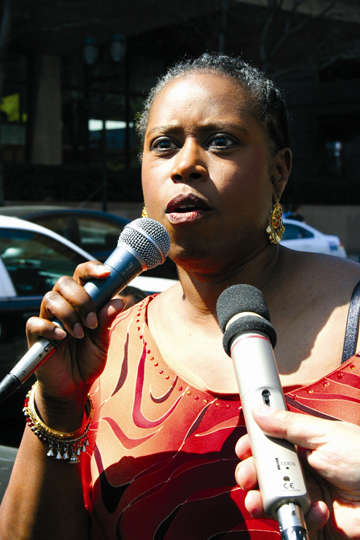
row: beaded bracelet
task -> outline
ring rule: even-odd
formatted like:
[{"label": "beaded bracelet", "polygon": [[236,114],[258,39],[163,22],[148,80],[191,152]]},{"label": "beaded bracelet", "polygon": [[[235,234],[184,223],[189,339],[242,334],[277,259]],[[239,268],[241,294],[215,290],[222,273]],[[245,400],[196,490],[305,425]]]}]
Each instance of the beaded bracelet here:
[{"label": "beaded bracelet", "polygon": [[69,460],[69,463],[80,463],[79,457],[81,452],[85,452],[89,443],[88,438],[88,432],[93,414],[93,406],[90,397],[88,396],[85,407],[87,419],[86,424],[76,431],[69,433],[57,431],[50,428],[42,421],[36,409],[35,400],[35,392],[38,382],[35,383],[26,396],[23,410],[27,423],[30,428],[39,439],[48,442],[49,448],[47,456],[60,460]]}]

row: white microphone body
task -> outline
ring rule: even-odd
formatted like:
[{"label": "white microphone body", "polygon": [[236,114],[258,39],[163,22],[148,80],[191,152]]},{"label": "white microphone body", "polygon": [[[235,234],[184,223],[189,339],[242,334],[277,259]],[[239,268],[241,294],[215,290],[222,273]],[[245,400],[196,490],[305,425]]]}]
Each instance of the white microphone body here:
[{"label": "white microphone body", "polygon": [[[110,270],[110,275],[104,279],[92,279],[85,283],[84,288],[94,302],[96,311],[98,311],[118,293],[122,290],[138,275],[145,270],[153,268],[165,261],[170,248],[170,238],[165,228],[157,221],[147,218],[141,218],[126,225],[120,236],[117,247],[103,264]],[[60,348],[70,339],[69,335],[59,341],[40,338],[27,352],[4,379],[0,383],[0,402],[2,402],[27,380],[54,352]],[[63,324],[58,320],[52,321],[64,329]]]},{"label": "white microphone body", "polygon": [[267,436],[261,429],[253,417],[252,411],[255,404],[265,404],[275,409],[287,410],[273,350],[276,343],[276,333],[270,322],[270,317],[263,294],[254,287],[247,285],[235,285],[222,292],[217,303],[217,312],[219,325],[224,333],[223,342],[225,351],[233,360],[245,420],[250,439],[252,452],[256,465],[259,487],[262,497],[265,512],[278,522],[282,540],[309,540],[304,516],[310,508],[310,497],[307,492],[301,465],[294,445],[285,440]]},{"label": "white microphone body", "polygon": [[308,511],[310,502],[304,481],[301,465],[295,447],[286,440],[268,437],[260,428],[252,416],[252,409],[255,404],[266,404],[273,408],[283,410],[287,410],[282,390],[272,346],[268,338],[262,333],[249,332],[236,337],[231,344],[231,357],[234,364],[244,416],[251,443],[252,452],[256,463],[258,480],[264,507],[267,514],[277,520],[277,511],[281,505],[293,502],[301,506],[304,512]]}]

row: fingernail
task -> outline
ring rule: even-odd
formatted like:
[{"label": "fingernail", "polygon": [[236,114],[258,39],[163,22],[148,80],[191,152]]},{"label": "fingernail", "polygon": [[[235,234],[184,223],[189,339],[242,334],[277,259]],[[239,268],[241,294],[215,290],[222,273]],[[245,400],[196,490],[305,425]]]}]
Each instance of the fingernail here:
[{"label": "fingernail", "polygon": [[99,275],[103,275],[105,273],[110,273],[110,269],[104,265],[99,265],[96,267],[96,271]]},{"label": "fingernail", "polygon": [[254,405],[254,408],[259,414],[264,415],[269,415],[273,413],[274,411],[274,409],[267,405],[260,403],[258,403]]},{"label": "fingernail", "polygon": [[76,338],[82,338],[84,336],[84,332],[82,327],[80,323],[76,323],[74,326],[73,331]]},{"label": "fingernail", "polygon": [[59,327],[55,327],[54,330],[54,337],[60,339],[64,339],[67,335],[67,334],[63,329]]},{"label": "fingernail", "polygon": [[91,329],[95,329],[97,326],[97,318],[95,313],[93,312],[92,312],[88,314],[86,318],[86,323],[87,327]]}]

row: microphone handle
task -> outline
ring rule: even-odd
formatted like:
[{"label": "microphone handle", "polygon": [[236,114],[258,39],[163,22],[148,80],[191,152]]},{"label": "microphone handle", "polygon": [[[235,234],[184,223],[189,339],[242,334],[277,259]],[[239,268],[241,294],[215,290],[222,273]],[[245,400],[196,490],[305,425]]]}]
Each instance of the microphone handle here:
[{"label": "microphone handle", "polygon": [[264,403],[276,409],[287,410],[277,369],[273,349],[269,340],[264,334],[256,332],[249,332],[236,336],[231,345],[231,356],[233,360],[247,429],[250,437],[252,452],[256,463],[259,487],[266,513],[278,521],[282,540],[309,539],[303,514],[307,512],[310,506],[310,498],[307,492],[300,463],[294,445],[282,439],[273,438],[265,435],[253,418],[252,409],[255,403]]},{"label": "microphone handle", "polygon": [[[110,275],[104,280],[97,279],[89,280],[83,287],[94,301],[96,311],[102,308],[114,296],[126,287],[128,283],[145,269],[146,265],[138,253],[126,244],[120,244],[105,261],[104,265],[110,269]],[[14,367],[9,374],[4,377],[0,384],[0,404],[24,383],[54,352],[58,350],[72,337],[68,335],[62,340],[58,341],[41,338],[34,344]],[[62,322],[57,319],[52,321],[65,330]]]}]

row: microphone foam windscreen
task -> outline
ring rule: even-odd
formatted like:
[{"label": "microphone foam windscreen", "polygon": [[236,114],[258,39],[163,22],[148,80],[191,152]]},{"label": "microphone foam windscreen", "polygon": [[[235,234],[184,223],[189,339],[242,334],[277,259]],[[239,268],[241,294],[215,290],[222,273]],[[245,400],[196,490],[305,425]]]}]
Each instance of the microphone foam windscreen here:
[{"label": "microphone foam windscreen", "polygon": [[[270,322],[270,315],[263,295],[260,290],[252,286],[241,284],[230,287],[224,291],[220,296],[217,303],[217,314],[219,324],[224,334],[223,339],[223,344],[225,352],[230,356],[231,346],[234,338],[245,333],[259,332],[266,335],[271,342],[274,348],[276,344],[276,333],[274,328]],[[229,321],[236,315],[247,312],[247,315],[237,318],[226,328]]]},{"label": "microphone foam windscreen", "polygon": [[240,284],[225,289],[219,297],[217,303],[217,313],[219,325],[223,332],[229,320],[234,316],[240,313],[246,312],[255,313],[270,321],[270,315],[263,295],[260,290],[250,285]]},{"label": "microphone foam windscreen", "polygon": [[126,225],[120,235],[118,245],[123,243],[133,248],[143,259],[148,269],[154,268],[164,262],[170,250],[170,237],[165,227],[155,220],[148,218],[139,218]]}]

